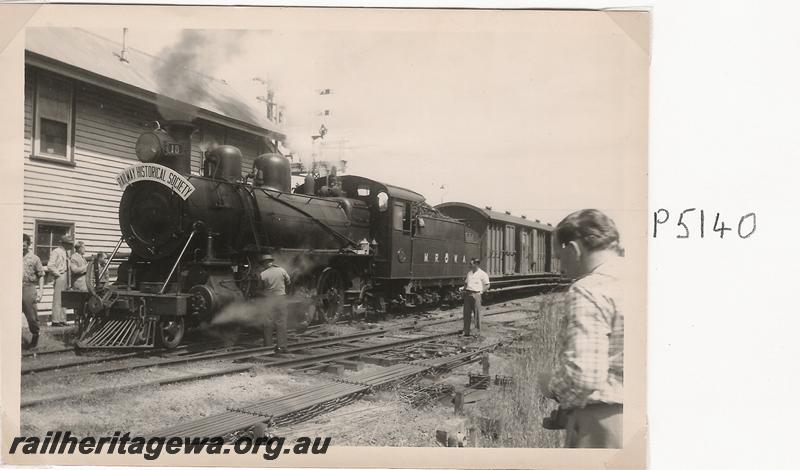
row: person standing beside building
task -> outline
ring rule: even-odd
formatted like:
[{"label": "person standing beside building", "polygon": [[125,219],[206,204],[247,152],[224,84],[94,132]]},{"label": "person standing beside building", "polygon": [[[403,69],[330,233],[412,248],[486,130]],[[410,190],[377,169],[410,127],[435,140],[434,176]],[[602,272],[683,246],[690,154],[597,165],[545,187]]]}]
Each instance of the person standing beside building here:
[{"label": "person standing beside building", "polygon": [[52,306],[51,321],[51,326],[66,326],[66,314],[65,310],[62,306],[61,292],[68,287],[69,269],[69,261],[68,251],[72,249],[74,242],[69,236],[65,235],[60,239],[60,246],[52,250],[47,266],[49,272],[54,278],[54,286]]},{"label": "person standing beside building", "polygon": [[564,273],[575,280],[568,292],[566,317],[559,335],[559,363],[552,374],[543,374],[539,379],[544,394],[557,400],[564,416],[562,424],[566,430],[566,448],[620,448],[622,443],[623,381],[623,339],[624,321],[619,234],[613,221],[599,210],[588,209],[572,213],[559,223],[556,229],[556,246]]},{"label": "person standing beside building", "polygon": [[78,290],[87,291],[87,287],[86,276],[88,264],[85,258],[84,259],[85,249],[84,242],[79,241],[74,244],[74,251],[70,257],[69,261],[69,265],[72,281],[72,287]]},{"label": "person standing beside building", "polygon": [[36,305],[42,298],[44,283],[44,269],[40,258],[30,250],[31,240],[29,235],[23,233],[23,268],[22,291],[22,310],[26,318],[31,335],[31,339],[28,344],[28,348],[36,348],[38,344],[39,334],[38,313]]},{"label": "person standing beside building", "polygon": [[482,298],[482,294],[489,288],[490,284],[489,277],[480,267],[480,260],[473,258],[470,262],[470,269],[466,275],[464,287],[463,326],[463,336],[471,336],[471,330],[472,318],[474,315],[475,326],[477,335],[480,335],[480,314]]},{"label": "person standing beside building", "polygon": [[282,267],[275,265],[273,255],[265,254],[261,259],[263,269],[260,274],[261,284],[261,297],[267,299],[264,306],[269,311],[265,312],[264,333],[264,347],[270,347],[272,343],[273,330],[276,330],[277,341],[276,352],[285,352],[287,345],[287,328],[288,306],[286,302],[286,287],[292,282],[289,275]]}]

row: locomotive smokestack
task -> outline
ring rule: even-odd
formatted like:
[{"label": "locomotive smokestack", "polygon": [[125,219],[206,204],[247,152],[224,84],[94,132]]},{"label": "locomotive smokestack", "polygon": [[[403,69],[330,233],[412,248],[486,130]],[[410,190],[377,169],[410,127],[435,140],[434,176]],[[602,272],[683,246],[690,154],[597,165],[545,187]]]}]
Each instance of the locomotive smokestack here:
[{"label": "locomotive smokestack", "polygon": [[165,124],[165,129],[179,146],[179,151],[174,154],[166,156],[162,164],[175,170],[181,174],[188,175],[191,173],[191,151],[192,149],[191,136],[198,128],[191,123],[184,121],[170,121]]}]

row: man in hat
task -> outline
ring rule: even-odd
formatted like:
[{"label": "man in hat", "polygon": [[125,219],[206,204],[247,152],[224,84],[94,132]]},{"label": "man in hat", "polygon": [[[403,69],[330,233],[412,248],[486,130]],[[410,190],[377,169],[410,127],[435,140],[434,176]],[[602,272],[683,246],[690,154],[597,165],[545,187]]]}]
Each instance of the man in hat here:
[{"label": "man in hat", "polygon": [[34,348],[38,345],[39,333],[38,315],[36,304],[41,301],[44,282],[44,270],[40,258],[30,250],[31,239],[29,235],[23,233],[23,269],[22,292],[22,310],[25,315],[31,335],[31,340],[28,344],[28,348]]},{"label": "man in hat", "polygon": [[61,303],[61,293],[68,285],[69,270],[68,262],[69,258],[68,251],[72,249],[74,242],[67,234],[61,238],[60,242],[61,246],[57,247],[51,252],[47,266],[49,273],[54,277],[54,286],[51,319],[51,326],[66,326],[66,313]]},{"label": "man in hat", "polygon": [[260,296],[269,300],[265,303],[269,311],[266,316],[264,327],[264,346],[268,347],[272,345],[273,330],[277,330],[277,341],[276,352],[285,352],[287,344],[287,317],[286,288],[291,282],[289,274],[281,267],[276,265],[273,256],[269,254],[261,255],[261,265],[263,269],[260,274],[261,284]]}]

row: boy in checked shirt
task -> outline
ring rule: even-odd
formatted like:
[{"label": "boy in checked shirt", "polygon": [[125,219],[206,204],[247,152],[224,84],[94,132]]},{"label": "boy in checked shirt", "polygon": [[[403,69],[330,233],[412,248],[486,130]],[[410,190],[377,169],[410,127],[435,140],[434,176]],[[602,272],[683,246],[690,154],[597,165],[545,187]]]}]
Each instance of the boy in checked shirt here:
[{"label": "boy in checked shirt", "polygon": [[561,413],[560,424],[567,430],[566,447],[618,448],[622,446],[623,380],[623,339],[624,321],[619,234],[613,221],[599,210],[587,209],[570,214],[556,227],[557,249],[566,276],[576,279],[569,290],[567,314],[560,333],[559,365],[551,374],[543,374],[539,379],[541,388],[547,396],[559,402]]}]

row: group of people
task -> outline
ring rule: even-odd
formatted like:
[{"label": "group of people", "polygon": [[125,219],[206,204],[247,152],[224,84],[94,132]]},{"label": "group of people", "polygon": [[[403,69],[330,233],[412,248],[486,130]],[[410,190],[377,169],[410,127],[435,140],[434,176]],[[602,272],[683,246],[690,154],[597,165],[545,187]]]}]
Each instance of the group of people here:
[{"label": "group of people", "polygon": [[[26,318],[31,336],[31,340],[28,344],[28,348],[35,348],[38,344],[40,329],[36,304],[42,300],[45,281],[49,276],[53,283],[53,296],[51,314],[51,326],[67,326],[66,311],[61,302],[61,293],[69,287],[86,292],[90,286],[96,288],[103,286],[108,280],[108,270],[104,269],[108,261],[106,254],[100,251],[87,262],[85,244],[80,241],[76,243],[68,236],[63,236],[58,247],[52,250],[45,269],[40,258],[31,249],[31,237],[23,233],[23,275],[22,310]],[[87,275],[91,276],[91,280],[87,283]]]},{"label": "group of people", "polygon": [[[620,448],[622,444],[624,318],[619,233],[612,219],[594,208],[575,212],[566,217],[556,227],[555,251],[560,260],[564,275],[574,280],[566,296],[566,314],[559,336],[559,360],[556,368],[539,376],[539,387],[544,396],[558,402],[556,429],[566,429],[566,448]],[[480,336],[481,295],[489,288],[489,277],[480,267],[480,260],[473,259],[464,283],[463,334],[470,337],[472,323]]]}]

